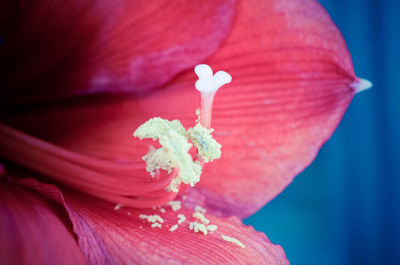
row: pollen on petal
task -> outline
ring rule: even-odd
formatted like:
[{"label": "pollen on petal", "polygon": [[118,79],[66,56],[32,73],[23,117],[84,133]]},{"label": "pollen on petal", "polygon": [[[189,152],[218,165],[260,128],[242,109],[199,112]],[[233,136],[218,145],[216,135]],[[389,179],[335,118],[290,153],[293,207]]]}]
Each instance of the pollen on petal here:
[{"label": "pollen on petal", "polygon": [[191,222],[189,225],[189,229],[197,233],[201,232],[202,233],[205,235],[209,234],[208,233],[208,231],[205,225],[201,223],[194,221],[196,222]]},{"label": "pollen on petal", "polygon": [[163,218],[160,217],[162,216],[156,215],[147,215],[141,214],[140,213],[139,218],[145,220],[150,223],[155,223],[157,222],[162,223],[164,222]]},{"label": "pollen on petal", "polygon": [[170,208],[174,211],[177,211],[181,209],[181,202],[179,201],[171,201],[166,204],[172,207]]},{"label": "pollen on petal", "polygon": [[194,212],[192,216],[197,219],[204,224],[208,225],[210,222],[202,213],[198,212]]},{"label": "pollen on petal", "polygon": [[242,248],[246,248],[245,247],[238,239],[228,236],[224,235],[221,235],[222,239],[228,242],[230,242],[239,246]]},{"label": "pollen on petal", "polygon": [[212,233],[216,231],[218,227],[217,225],[207,225],[206,227],[208,231]]},{"label": "pollen on petal", "polygon": [[178,229],[178,224],[176,224],[172,226],[169,230],[171,232],[173,232]]},{"label": "pollen on petal", "polygon": [[152,228],[160,228],[163,226],[159,223],[156,222],[152,224],[151,227]]},{"label": "pollen on petal", "polygon": [[198,205],[195,206],[195,211],[198,212],[203,213],[201,214],[205,214],[206,213],[206,209]]},{"label": "pollen on petal", "polygon": [[178,218],[179,218],[177,222],[179,223],[177,224],[182,224],[186,219],[185,215],[182,214],[178,214]]}]

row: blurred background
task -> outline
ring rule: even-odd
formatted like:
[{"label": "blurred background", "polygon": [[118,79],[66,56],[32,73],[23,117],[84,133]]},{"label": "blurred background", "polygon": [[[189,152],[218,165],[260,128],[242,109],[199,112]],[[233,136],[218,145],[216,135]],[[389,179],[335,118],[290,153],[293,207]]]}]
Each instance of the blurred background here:
[{"label": "blurred background", "polygon": [[244,221],[254,226],[257,230],[265,232],[271,241],[283,247],[292,265],[309,264],[347,265],[364,264],[400,264],[400,0],[320,0],[344,35],[353,60],[355,70],[357,75],[371,80],[374,85],[372,89],[356,95],[341,123],[331,139],[324,145],[314,163],[297,177],[285,191],[256,214]]}]

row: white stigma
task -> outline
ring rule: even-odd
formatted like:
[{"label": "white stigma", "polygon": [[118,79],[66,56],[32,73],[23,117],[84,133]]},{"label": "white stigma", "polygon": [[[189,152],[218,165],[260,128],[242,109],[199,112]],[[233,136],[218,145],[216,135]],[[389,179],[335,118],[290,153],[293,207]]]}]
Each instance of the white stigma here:
[{"label": "white stigma", "polygon": [[224,85],[232,81],[232,77],[227,73],[223,71],[218,71],[214,76],[212,70],[209,65],[203,64],[199,64],[194,69],[199,79],[196,81],[195,86],[198,91],[200,91],[201,95],[200,121],[200,125],[210,130],[212,113],[212,108],[214,97],[219,88]]},{"label": "white stigma", "polygon": [[353,82],[349,85],[354,91],[356,93],[358,93],[371,88],[373,85],[369,80],[361,78],[357,78],[357,80]]},{"label": "white stigma", "polygon": [[219,71],[213,75],[213,72],[209,65],[204,64],[200,64],[195,67],[195,72],[199,79],[196,81],[195,86],[198,91],[206,93],[214,93],[221,87],[226,84],[231,82],[232,81],[232,77],[227,73],[223,71]]}]

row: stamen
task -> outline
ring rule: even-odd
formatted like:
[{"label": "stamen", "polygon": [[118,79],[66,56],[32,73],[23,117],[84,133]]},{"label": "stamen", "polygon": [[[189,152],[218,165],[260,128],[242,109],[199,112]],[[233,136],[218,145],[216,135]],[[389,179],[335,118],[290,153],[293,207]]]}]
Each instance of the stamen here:
[{"label": "stamen", "polygon": [[208,129],[201,125],[202,124],[197,123],[194,127],[188,129],[187,134],[188,137],[196,147],[198,151],[198,154],[201,158],[202,162],[206,163],[211,162],[216,159],[219,159],[221,155],[221,146],[212,136],[213,129]]},{"label": "stamen", "polygon": [[357,80],[350,84],[348,85],[354,90],[355,94],[371,88],[374,85],[369,80],[361,78],[357,78]]},{"label": "stamen", "polygon": [[[175,174],[166,188],[167,191],[178,193],[182,182],[192,187],[200,180],[203,164],[220,158],[221,154],[221,146],[212,136],[213,129],[210,128],[212,112],[212,105],[214,96],[218,89],[225,84],[229,83],[232,79],[230,75],[223,71],[219,71],[214,76],[210,66],[203,64],[195,66],[195,71],[199,78],[196,82],[195,86],[201,93],[200,124],[197,120],[195,126],[186,130],[178,120],[171,121],[157,117],[149,120],[143,124],[135,131],[133,135],[141,139],[148,138],[159,141],[161,148],[157,149],[151,148],[148,154],[142,157],[146,163],[146,169],[154,179],[158,179],[160,170]],[[197,149],[197,154],[195,162],[189,152],[193,144]],[[153,192],[147,192],[145,197],[153,197]]]},{"label": "stamen", "polygon": [[189,229],[197,233],[201,232],[205,235],[209,234],[208,233],[208,231],[205,225],[201,223],[199,223],[195,221],[196,222],[191,222],[189,225]]},{"label": "stamen", "polygon": [[232,80],[231,76],[227,73],[223,71],[219,71],[214,76],[212,70],[207,64],[200,64],[195,67],[195,72],[199,78],[195,85],[196,89],[201,92],[201,103],[200,118],[200,122],[204,127],[209,129],[211,125],[212,108],[214,97],[219,88],[225,84],[230,83]]}]

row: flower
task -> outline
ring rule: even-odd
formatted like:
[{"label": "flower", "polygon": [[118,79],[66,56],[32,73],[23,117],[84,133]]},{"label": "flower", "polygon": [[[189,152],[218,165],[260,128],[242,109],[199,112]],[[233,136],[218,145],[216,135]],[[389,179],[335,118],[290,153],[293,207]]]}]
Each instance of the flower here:
[{"label": "flower", "polygon": [[[364,87],[365,82],[355,77],[350,56],[340,33],[321,6],[314,0],[232,1],[114,1],[70,0],[63,3],[41,0],[4,4],[7,15],[0,27],[3,39],[0,49],[1,110],[0,139],[1,174],[0,187],[0,261],[5,264],[154,264],[158,263],[225,264],[287,264],[285,254],[280,247],[272,244],[263,234],[243,225],[239,219],[253,213],[283,190],[295,176],[312,161],[320,147],[330,136],[340,120],[356,91]],[[214,136],[223,146],[221,159],[205,167],[200,182],[179,196],[182,208],[177,211],[171,208],[147,208],[168,202],[178,194],[163,189],[170,181],[168,175],[150,181],[141,157],[147,152],[148,142],[135,140],[131,134],[140,124],[155,116],[181,120],[184,126],[191,125],[198,98],[193,87],[194,74],[190,69],[201,61],[229,72],[235,81],[216,96],[213,119]],[[195,209],[207,208],[206,214]],[[207,229],[205,219],[213,226]]]}]

